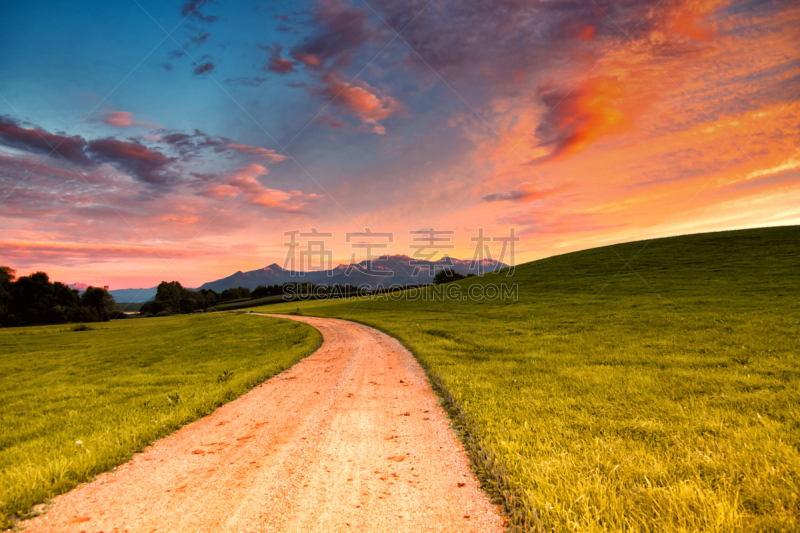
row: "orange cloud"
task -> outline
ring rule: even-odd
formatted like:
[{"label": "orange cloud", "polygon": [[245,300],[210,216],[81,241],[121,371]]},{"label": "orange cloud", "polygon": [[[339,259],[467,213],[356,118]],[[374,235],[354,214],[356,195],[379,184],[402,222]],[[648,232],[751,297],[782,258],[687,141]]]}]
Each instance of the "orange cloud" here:
[{"label": "orange cloud", "polygon": [[617,76],[597,76],[584,81],[571,91],[549,87],[540,89],[540,95],[548,110],[536,131],[542,146],[552,146],[552,151],[544,159],[551,159],[567,154],[573,154],[581,151],[600,137],[624,132],[633,128],[633,121],[623,110],[621,106],[629,96],[625,92]]},{"label": "orange cloud", "polygon": [[297,211],[304,205],[307,200],[320,198],[315,194],[307,194],[294,190],[288,192],[264,187],[257,178],[267,175],[269,171],[261,165],[252,164],[247,167],[237,169],[226,176],[226,183],[213,183],[207,189],[207,195],[221,199],[243,197],[247,203],[254,206],[279,208],[284,211]]},{"label": "orange cloud", "polygon": [[333,73],[327,73],[321,77],[325,87],[321,92],[367,125],[371,131],[380,134],[385,134],[385,127],[378,122],[404,110],[403,104],[390,96],[379,96],[377,89],[362,81],[357,80],[353,83],[346,82]]},{"label": "orange cloud", "polygon": [[507,193],[494,193],[484,196],[483,200],[489,202],[503,201],[524,202],[530,202],[548,197],[557,193],[565,187],[552,188],[540,187],[526,181]]},{"label": "orange cloud", "polygon": [[725,3],[718,0],[705,0],[694,2],[686,2],[677,6],[676,11],[671,29],[676,33],[703,42],[710,42],[715,34],[715,30],[712,26],[708,25],[701,26],[700,22],[709,14]]}]

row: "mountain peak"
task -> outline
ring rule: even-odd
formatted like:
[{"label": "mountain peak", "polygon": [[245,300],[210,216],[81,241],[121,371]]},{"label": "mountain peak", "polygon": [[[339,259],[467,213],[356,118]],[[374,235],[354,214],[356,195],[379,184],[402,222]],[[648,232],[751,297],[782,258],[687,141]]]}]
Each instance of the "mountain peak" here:
[{"label": "mountain peak", "polygon": [[[477,263],[484,268],[475,267],[469,259],[443,258],[433,261],[412,258],[404,254],[385,254],[370,260],[366,260],[352,264],[340,264],[323,271],[289,271],[276,263],[248,272],[239,272],[227,277],[203,284],[201,288],[212,289],[218,292],[230,288],[241,286],[254,290],[258,285],[272,286],[294,281],[305,281],[325,285],[342,284],[365,284],[371,286],[381,283],[385,285],[391,284],[404,285],[410,284],[431,283],[437,270],[449,261],[455,271],[462,275],[473,273],[482,273],[493,268],[502,268],[508,266],[496,261],[485,259]],[[410,269],[411,265],[422,267],[418,269]]]}]

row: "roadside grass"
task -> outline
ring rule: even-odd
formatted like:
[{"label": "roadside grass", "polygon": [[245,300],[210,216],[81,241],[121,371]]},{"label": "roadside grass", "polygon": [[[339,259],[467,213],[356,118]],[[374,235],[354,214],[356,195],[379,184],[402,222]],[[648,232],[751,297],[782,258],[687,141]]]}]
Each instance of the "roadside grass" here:
[{"label": "roadside grass", "polygon": [[468,447],[473,459],[489,455],[494,474],[483,464],[473,463],[486,488],[512,513],[511,529],[525,530],[536,522],[519,509],[536,509],[547,531],[715,531],[800,531],[800,245],[800,226],[695,235],[631,243],[562,255],[518,266],[513,277],[494,273],[457,282],[464,295],[472,284],[518,283],[519,301],[453,300],[446,301],[392,300],[385,295],[368,298],[269,305],[264,312],[345,318],[370,325],[398,338],[415,354],[440,390],[450,411],[463,409]]},{"label": "roadside grass", "polygon": [[9,527],[17,518],[30,516],[32,507],[128,460],[135,453],[187,423],[208,414],[313,352],[322,340],[320,334],[308,325],[272,319],[255,321],[242,315],[219,314],[116,321],[94,324],[88,329],[68,325],[16,328],[0,332],[0,426],[0,527]]},{"label": "roadside grass", "polygon": [[219,304],[207,310],[206,312],[233,310],[254,307],[260,306],[272,303],[278,303],[283,301],[283,295],[274,295],[256,299],[245,299]]}]

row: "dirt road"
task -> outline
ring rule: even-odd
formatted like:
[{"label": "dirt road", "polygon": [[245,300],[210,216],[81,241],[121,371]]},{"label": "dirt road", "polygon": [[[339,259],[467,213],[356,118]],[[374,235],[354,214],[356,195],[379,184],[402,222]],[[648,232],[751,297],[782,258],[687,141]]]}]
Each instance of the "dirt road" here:
[{"label": "dirt road", "polygon": [[46,514],[24,523],[27,532],[232,532],[281,531],[302,532],[373,531],[502,532],[503,520],[482,492],[419,364],[396,340],[366,326],[340,320],[305,317],[285,317],[308,323],[323,333],[324,343],[316,353],[236,400],[151,446],[124,466],[60,497]]}]

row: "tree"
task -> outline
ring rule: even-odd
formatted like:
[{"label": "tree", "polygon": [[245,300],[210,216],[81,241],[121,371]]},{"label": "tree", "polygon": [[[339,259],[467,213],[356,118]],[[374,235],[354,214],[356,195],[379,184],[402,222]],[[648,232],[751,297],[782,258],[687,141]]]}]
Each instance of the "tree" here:
[{"label": "tree", "polygon": [[251,294],[249,289],[244,287],[233,288],[224,290],[220,295],[222,301],[226,301],[235,300],[246,298],[250,298]]},{"label": "tree", "polygon": [[254,299],[261,298],[265,297],[269,295],[269,289],[263,285],[259,285],[252,291],[251,296]]},{"label": "tree", "polygon": [[465,279],[465,276],[462,275],[451,269],[443,269],[435,275],[433,282],[437,285],[454,281]]},{"label": "tree", "polygon": [[8,267],[0,267],[0,322],[4,326],[20,326],[64,323],[70,321],[86,321],[110,320],[116,308],[116,304],[106,288],[89,288],[81,298],[78,292],[59,282],[50,282],[49,277],[45,272],[38,272],[15,279],[15,271]]},{"label": "tree", "polygon": [[46,323],[46,314],[53,305],[53,294],[54,290],[47,274],[43,272],[37,272],[28,276],[23,276],[10,285],[9,292],[11,296],[9,310],[19,325],[34,325]]},{"label": "tree", "polygon": [[10,325],[9,307],[11,300],[11,295],[9,291],[10,285],[14,280],[16,271],[10,267],[4,266],[0,266],[0,324],[4,325]]},{"label": "tree", "polygon": [[161,282],[158,286],[155,299],[142,305],[139,312],[144,315],[185,314],[191,313],[197,310],[204,309],[214,306],[220,299],[220,295],[209,289],[202,289],[198,291],[194,291],[183,288],[179,281]]},{"label": "tree", "polygon": [[210,289],[201,289],[193,293],[196,295],[196,304],[195,309],[205,309],[209,307],[212,307],[217,304],[220,299],[220,295],[214,291]]},{"label": "tree", "polygon": [[107,287],[99,288],[89,286],[81,297],[81,307],[89,309],[97,321],[107,321],[111,319],[116,309],[116,303],[113,297],[107,292]]},{"label": "tree", "polygon": [[181,284],[176,281],[171,282],[161,282],[157,288],[157,293],[155,297],[155,301],[160,302],[175,310],[180,309],[180,301],[184,290]]},{"label": "tree", "polygon": [[270,296],[279,295],[283,293],[282,285],[275,285],[269,286],[259,285],[252,292],[250,296],[253,299],[262,298]]},{"label": "tree", "polygon": [[53,282],[53,294],[55,305],[59,305],[68,308],[76,307],[80,302],[80,295],[78,290],[72,289],[60,282]]}]

